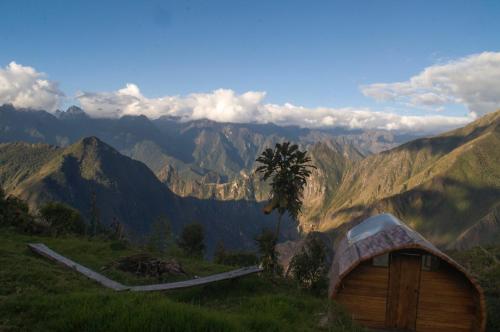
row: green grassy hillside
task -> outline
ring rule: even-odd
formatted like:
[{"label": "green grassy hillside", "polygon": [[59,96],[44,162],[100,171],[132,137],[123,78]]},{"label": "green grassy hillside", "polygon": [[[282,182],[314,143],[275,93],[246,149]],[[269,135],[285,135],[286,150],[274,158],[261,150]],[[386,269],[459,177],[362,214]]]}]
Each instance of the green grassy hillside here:
[{"label": "green grassy hillside", "polygon": [[[96,270],[120,258],[143,250],[103,239],[91,240],[73,237],[55,238],[21,235],[6,229],[0,229],[0,331],[220,331],[361,331],[337,307],[323,296],[317,297],[300,291],[294,286],[285,282],[274,283],[255,275],[237,280],[218,283],[203,287],[159,293],[147,293],[115,292],[108,290],[78,274],[30,252],[26,246],[27,242],[42,242],[61,253]],[[177,254],[177,258],[191,277],[195,275],[202,276],[235,268],[183,257]],[[150,283],[156,281],[144,279],[116,270],[108,269],[102,272],[118,281],[130,284]]]},{"label": "green grassy hillside", "polygon": [[159,215],[172,215],[173,195],[156,178],[152,172],[143,164],[122,155],[95,137],[89,137],[65,148],[57,148],[41,144],[14,143],[0,145],[0,182],[6,192],[25,200],[34,209],[47,201],[62,201],[80,210],[83,215],[89,216],[92,197],[94,193],[98,199],[100,216],[104,223],[109,223],[113,218],[117,218],[131,230],[146,230],[149,223]]},{"label": "green grassy hillside", "polygon": [[[404,220],[436,244],[446,246],[453,246],[456,239],[490,213],[500,201],[500,122],[500,111],[488,115],[465,127],[435,137],[416,140],[394,149],[370,156],[348,169],[339,188],[333,196],[322,219],[321,230],[330,230],[354,218],[382,212],[391,212]],[[477,236],[469,238],[481,243],[482,239]],[[500,234],[500,228],[489,230]]]}]

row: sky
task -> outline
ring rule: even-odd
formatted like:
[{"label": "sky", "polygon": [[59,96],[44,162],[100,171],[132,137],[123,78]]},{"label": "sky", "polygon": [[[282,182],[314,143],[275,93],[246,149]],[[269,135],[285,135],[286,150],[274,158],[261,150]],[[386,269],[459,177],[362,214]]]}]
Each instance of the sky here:
[{"label": "sky", "polygon": [[460,126],[500,107],[500,1],[401,1],[397,0],[333,1],[217,1],[54,1],[1,0],[0,8],[0,103],[51,111],[77,103],[94,117],[118,117],[124,115],[144,114],[152,118],[169,114],[186,120],[203,118],[232,122],[274,122],[278,124],[311,127],[345,126],[353,128],[378,128],[412,131],[440,130]]}]

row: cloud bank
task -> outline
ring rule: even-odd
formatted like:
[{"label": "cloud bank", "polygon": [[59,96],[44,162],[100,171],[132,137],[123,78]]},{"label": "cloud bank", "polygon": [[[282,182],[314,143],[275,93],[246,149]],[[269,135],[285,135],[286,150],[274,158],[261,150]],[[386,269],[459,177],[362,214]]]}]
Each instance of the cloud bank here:
[{"label": "cloud bank", "polygon": [[4,68],[0,68],[0,104],[12,104],[17,107],[22,108],[28,108],[41,109],[49,111],[55,111],[59,106],[64,94],[58,87],[57,83],[45,79],[45,74],[36,71],[34,68],[12,62]]},{"label": "cloud bank", "polygon": [[401,101],[414,106],[441,106],[449,104],[462,104],[471,112],[481,115],[500,108],[500,52],[485,52],[466,57],[444,64],[430,66],[417,75],[412,77],[408,81],[391,83],[379,83],[363,86],[362,91],[365,95],[380,101]]},{"label": "cloud bank", "polygon": [[[116,118],[126,115],[144,115],[153,119],[163,116],[175,116],[184,121],[206,119],[220,122],[255,123],[274,123],[280,125],[295,125],[312,128],[333,127],[345,127],[355,129],[382,129],[404,131],[433,132],[461,126],[475,119],[477,116],[500,108],[500,53],[485,52],[456,60],[448,63],[431,66],[406,81],[391,83],[376,83],[360,87],[364,94],[377,100],[401,103],[407,106],[439,109],[451,104],[461,104],[469,110],[469,116],[446,116],[442,114],[405,115],[400,112],[378,111],[365,107],[330,108],[326,107],[308,108],[287,103],[279,105],[265,102],[266,93],[261,91],[250,91],[240,94],[230,89],[220,89],[206,93],[194,93],[183,96],[167,96],[156,98],[149,98],[143,95],[137,85],[130,83],[120,90],[108,92],[80,92],[74,98],[90,116],[98,118]],[[65,98],[57,83],[46,79],[45,74],[38,72],[33,68],[12,62],[4,69],[0,69],[0,104],[10,103],[17,107],[23,107],[55,111]]]},{"label": "cloud bank", "polygon": [[145,115],[151,118],[157,118],[161,116],[172,116],[179,117],[185,121],[201,119],[207,119],[219,122],[253,123],[274,123],[280,125],[297,125],[310,128],[335,127],[345,127],[353,129],[380,129],[410,131],[434,131],[461,126],[473,120],[475,117],[452,117],[436,115],[420,116],[408,116],[385,112],[376,112],[366,108],[307,108],[287,103],[283,105],[264,103],[266,92],[252,91],[240,94],[228,89],[219,89],[209,93],[196,93],[185,96],[169,96],[158,98],[148,98],[142,95],[139,88],[133,84],[127,84],[124,88],[114,92],[96,93],[81,93],[77,97],[82,107],[93,117],[120,117],[124,115]]}]

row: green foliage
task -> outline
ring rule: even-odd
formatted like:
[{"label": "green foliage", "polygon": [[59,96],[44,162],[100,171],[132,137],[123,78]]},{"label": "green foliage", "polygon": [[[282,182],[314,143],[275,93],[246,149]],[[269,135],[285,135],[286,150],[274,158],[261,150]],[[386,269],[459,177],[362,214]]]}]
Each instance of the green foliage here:
[{"label": "green foliage", "polygon": [[170,222],[166,216],[158,216],[152,224],[151,227],[148,246],[153,251],[162,253],[166,252],[168,248],[171,243],[172,238],[172,234]]},{"label": "green foliage", "polygon": [[267,274],[272,275],[281,276],[283,273],[281,265],[279,265],[278,260],[278,254],[276,250],[276,246],[277,238],[275,233],[268,229],[264,229],[255,239],[257,243],[260,255],[261,264],[264,270]]},{"label": "green foliage", "polygon": [[186,225],[183,230],[180,238],[178,241],[179,246],[187,255],[195,257],[202,257],[205,248],[204,239],[204,233],[203,226],[198,223],[191,223],[193,224]]},{"label": "green foliage", "polygon": [[311,169],[316,167],[310,164],[311,160],[307,155],[307,151],[300,151],[298,145],[287,142],[281,143],[277,143],[274,150],[270,148],[266,149],[255,161],[263,165],[259,166],[256,171],[262,174],[262,179],[266,181],[271,178],[270,200],[273,204],[272,209],[276,209],[281,216],[287,211],[296,220],[301,211],[302,205],[303,190],[307,182],[307,178],[311,175]]},{"label": "green foliage", "polygon": [[41,207],[39,213],[42,220],[49,225],[51,233],[56,236],[72,233],[81,235],[85,235],[86,224],[78,211],[62,203],[56,202],[49,202]]},{"label": "green foliage", "polygon": [[255,253],[250,252],[238,251],[227,251],[224,246],[223,242],[219,242],[216,247],[214,254],[214,263],[232,266],[238,266],[242,267],[254,265],[258,263],[258,259]]},{"label": "green foliage", "polygon": [[294,278],[301,287],[312,290],[313,291],[319,293],[327,287],[327,275],[328,267],[326,264],[326,247],[319,237],[310,236],[306,238],[304,246],[301,251],[292,258],[290,265],[290,270]]},{"label": "green foliage", "polygon": [[32,215],[30,214],[28,206],[25,202],[13,196],[6,197],[4,191],[0,187],[0,226],[12,226],[24,232],[29,233],[37,233],[41,231],[41,226],[36,224]]}]

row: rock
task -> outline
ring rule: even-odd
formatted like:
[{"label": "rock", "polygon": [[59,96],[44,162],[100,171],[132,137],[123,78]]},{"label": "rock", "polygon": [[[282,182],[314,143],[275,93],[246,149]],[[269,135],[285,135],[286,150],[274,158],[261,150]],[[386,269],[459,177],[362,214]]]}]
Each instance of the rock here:
[{"label": "rock", "polygon": [[320,239],[325,245],[326,251],[326,262],[327,266],[330,266],[333,259],[333,241],[327,234],[319,232],[310,232],[300,239],[295,241],[289,241],[283,242],[278,244],[276,248],[279,255],[278,261],[285,271],[285,275],[288,275],[289,270],[289,266],[293,257],[302,250],[307,238],[312,237],[316,237]]}]

